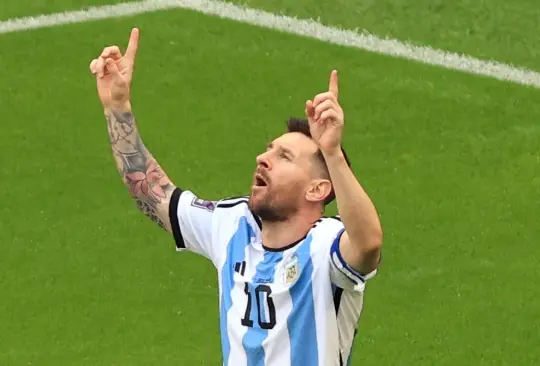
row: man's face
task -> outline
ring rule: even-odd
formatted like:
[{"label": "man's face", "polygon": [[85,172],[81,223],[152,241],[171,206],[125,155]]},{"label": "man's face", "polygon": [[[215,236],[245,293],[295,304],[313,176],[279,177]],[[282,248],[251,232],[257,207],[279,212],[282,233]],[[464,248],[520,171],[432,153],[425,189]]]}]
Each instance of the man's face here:
[{"label": "man's face", "polygon": [[317,151],[317,145],[308,137],[299,133],[286,133],[270,143],[266,151],[257,157],[257,166],[253,178],[253,184],[249,202],[250,209],[263,220],[270,221],[283,221],[295,213],[306,199],[306,193],[314,176],[314,155]]}]

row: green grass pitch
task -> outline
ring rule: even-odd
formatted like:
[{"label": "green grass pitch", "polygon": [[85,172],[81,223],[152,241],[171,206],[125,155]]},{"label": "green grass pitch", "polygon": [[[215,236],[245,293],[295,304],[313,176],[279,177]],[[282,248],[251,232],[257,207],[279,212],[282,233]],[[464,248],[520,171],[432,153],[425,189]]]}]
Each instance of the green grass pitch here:
[{"label": "green grass pitch", "polygon": [[[369,284],[352,365],[486,365],[530,366],[540,363],[539,249],[540,227],[540,94],[538,90],[323,43],[180,10],[124,18],[0,36],[0,104],[2,132],[0,136],[0,179],[3,196],[0,212],[0,365],[119,365],[221,365],[216,274],[210,263],[192,254],[174,252],[174,240],[138,212],[116,172],[93,79],[86,67],[104,45],[125,43],[132,25],[141,28],[141,41],[133,89],[133,108],[145,143],[177,185],[211,199],[247,193],[256,156],[269,139],[283,131],[288,116],[302,116],[304,101],[325,88],[331,68],[340,69],[340,97],[346,114],[345,145],[358,178],[377,204],[385,231],[384,260],[378,277]],[[294,15],[322,17],[328,24],[362,28],[443,48],[538,68],[537,3],[523,0],[503,5],[516,11],[493,13],[498,1],[488,2],[485,18],[480,5],[461,0],[456,11],[440,2],[442,8],[422,6],[429,2],[341,1],[337,11],[330,13],[332,1],[301,1],[293,3],[252,1],[248,4]],[[106,1],[25,1],[1,3],[0,18],[78,8]],[[478,18],[479,30],[469,35],[466,30]]]}]

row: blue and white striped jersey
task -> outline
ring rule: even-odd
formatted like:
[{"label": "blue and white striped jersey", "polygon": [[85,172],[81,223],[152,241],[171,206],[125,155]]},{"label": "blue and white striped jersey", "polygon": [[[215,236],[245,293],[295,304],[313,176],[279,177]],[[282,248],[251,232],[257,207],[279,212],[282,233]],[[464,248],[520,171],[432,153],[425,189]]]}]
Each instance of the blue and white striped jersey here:
[{"label": "blue and white striped jersey", "polygon": [[338,241],[345,228],[338,218],[321,218],[302,239],[279,251],[263,247],[260,222],[249,210],[246,197],[213,202],[200,200],[191,192],[178,189],[173,194],[170,206],[170,218],[178,251],[189,250],[210,259],[217,270],[219,286],[220,325],[224,365],[231,366],[333,366],[348,365],[359,318],[362,310],[365,282],[375,275],[376,271],[366,276],[360,275],[347,265],[341,256]]}]

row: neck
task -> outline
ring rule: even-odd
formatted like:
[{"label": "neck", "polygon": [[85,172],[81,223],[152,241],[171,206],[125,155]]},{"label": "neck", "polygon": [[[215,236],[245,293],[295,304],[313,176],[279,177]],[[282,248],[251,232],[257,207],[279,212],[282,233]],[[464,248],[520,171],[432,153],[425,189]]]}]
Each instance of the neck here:
[{"label": "neck", "polygon": [[286,221],[272,222],[263,221],[262,226],[262,240],[265,247],[278,250],[286,247],[304,238],[315,222],[320,218],[320,214],[315,214],[307,215],[303,213],[287,219]]}]

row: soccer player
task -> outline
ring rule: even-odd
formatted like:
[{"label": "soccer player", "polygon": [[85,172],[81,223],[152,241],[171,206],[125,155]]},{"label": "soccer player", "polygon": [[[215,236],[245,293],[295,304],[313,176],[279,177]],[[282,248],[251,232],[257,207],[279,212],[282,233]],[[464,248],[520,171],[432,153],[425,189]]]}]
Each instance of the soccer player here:
[{"label": "soccer player", "polygon": [[[111,145],[119,173],[141,211],[173,236],[178,251],[189,250],[208,258],[216,268],[219,286],[220,325],[224,365],[236,366],[250,365],[287,366],[335,366],[349,364],[352,347],[362,307],[366,281],[375,275],[380,259],[382,231],[374,205],[354,176],[341,145],[344,115],[338,101],[338,78],[336,70],[331,73],[328,91],[317,95],[305,105],[306,119],[290,119],[285,133],[271,141],[266,150],[256,157],[256,167],[249,196],[211,201],[200,198],[186,187],[176,186],[167,176],[143,143],[138,131],[130,102],[130,88],[140,32],[134,28],[124,55],[117,46],[107,47],[90,65],[91,72],[96,75],[98,95],[104,107]],[[324,217],[324,208],[336,197],[340,217]]]}]

